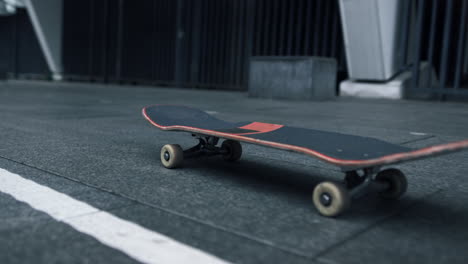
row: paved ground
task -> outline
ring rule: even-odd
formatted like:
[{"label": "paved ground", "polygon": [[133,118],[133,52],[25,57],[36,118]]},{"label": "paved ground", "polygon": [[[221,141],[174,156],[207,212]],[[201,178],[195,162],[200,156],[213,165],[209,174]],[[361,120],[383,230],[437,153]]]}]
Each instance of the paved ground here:
[{"label": "paved ground", "polygon": [[[228,164],[215,157],[188,162],[180,170],[163,169],[158,160],[160,146],[169,143],[179,143],[187,147],[196,142],[184,133],[162,132],[148,124],[142,117],[140,111],[143,106],[159,103],[188,105],[213,112],[219,117],[231,121],[262,121],[369,136],[412,147],[417,147],[468,138],[468,104],[431,102],[341,99],[325,102],[293,102],[250,99],[243,93],[154,88],[74,84],[56,84],[25,82],[0,83],[0,167],[75,198],[93,206],[231,262],[256,263],[464,263],[468,257],[468,208],[465,203],[468,198],[468,151],[397,166],[409,176],[409,191],[400,202],[380,201],[374,193],[354,201],[351,210],[340,218],[332,219],[319,216],[311,204],[311,192],[315,184],[324,179],[341,179],[341,173],[333,167],[303,156],[245,144],[242,161],[235,164]],[[131,263],[135,260],[5,194],[0,192],[0,263]]]}]

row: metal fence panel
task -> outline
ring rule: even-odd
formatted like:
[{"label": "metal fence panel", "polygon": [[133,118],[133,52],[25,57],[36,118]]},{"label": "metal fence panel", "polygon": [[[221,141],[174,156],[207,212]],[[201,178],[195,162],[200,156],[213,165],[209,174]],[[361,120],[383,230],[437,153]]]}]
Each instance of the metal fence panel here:
[{"label": "metal fence panel", "polygon": [[[64,6],[63,61],[64,70],[63,75],[66,80],[81,80],[109,82],[123,82],[222,89],[246,90],[250,56],[335,56],[339,62],[340,73],[345,71],[343,44],[336,0],[197,0],[143,0],[139,1],[121,0],[104,0],[100,1],[88,0],[66,0]],[[20,12],[26,19],[18,24],[18,45],[14,45],[19,58],[28,57],[28,64],[17,63],[18,71],[39,71],[28,67],[36,67],[30,58],[42,53],[32,54],[28,49],[39,50],[39,45],[28,47],[23,45],[25,36],[35,37],[32,27],[23,29],[28,17]],[[37,60],[39,69],[46,64],[42,57]]]},{"label": "metal fence panel", "polygon": [[[464,65],[468,65],[467,46],[467,26],[468,5],[467,1],[461,0],[412,0],[416,23],[410,21],[406,21],[406,26],[411,29],[403,33],[405,38],[409,39],[413,38],[413,47],[410,40],[404,47],[405,52],[413,48],[413,56],[405,63],[406,67],[411,67],[413,74],[412,91],[416,92],[437,94],[442,99],[468,95],[468,73],[467,69]],[[425,82],[420,81],[419,66],[422,61],[427,61],[434,69],[435,75],[429,74]],[[438,84],[431,82],[434,77],[438,80]],[[411,32],[417,32],[416,36],[412,36]]]}]

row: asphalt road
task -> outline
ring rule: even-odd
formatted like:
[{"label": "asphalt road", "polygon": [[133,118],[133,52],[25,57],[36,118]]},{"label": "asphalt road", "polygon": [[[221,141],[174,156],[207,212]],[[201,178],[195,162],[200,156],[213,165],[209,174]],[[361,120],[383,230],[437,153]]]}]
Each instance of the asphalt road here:
[{"label": "asphalt road", "polygon": [[[311,203],[311,193],[315,185],[322,180],[340,180],[343,175],[336,168],[305,156],[246,144],[242,160],[234,164],[224,163],[218,156],[185,162],[183,169],[165,170],[159,162],[159,150],[164,144],[175,143],[188,147],[196,143],[189,135],[161,131],[151,126],[141,115],[141,107],[153,104],[182,104],[209,111],[218,117],[232,122],[253,121],[283,124],[374,137],[409,147],[419,147],[468,138],[468,103],[408,101],[365,100],[344,98],[323,102],[303,102],[277,101],[248,98],[245,93],[147,87],[12,81],[0,83],[0,167],[123,219],[230,262],[247,263],[465,263],[468,256],[468,185],[468,151],[396,166],[407,174],[409,182],[408,193],[399,201],[382,201],[373,192],[353,201],[352,208],[344,215],[336,219],[321,217]],[[0,263],[133,263],[135,259],[4,193],[0,192]]]}]

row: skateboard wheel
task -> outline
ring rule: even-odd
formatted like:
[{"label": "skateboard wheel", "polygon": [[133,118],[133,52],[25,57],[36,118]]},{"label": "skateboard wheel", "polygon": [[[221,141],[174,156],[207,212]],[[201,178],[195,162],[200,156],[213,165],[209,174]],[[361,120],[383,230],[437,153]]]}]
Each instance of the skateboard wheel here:
[{"label": "skateboard wheel", "polygon": [[380,172],[376,175],[375,180],[378,182],[383,182],[388,184],[388,188],[380,193],[380,197],[387,199],[397,199],[401,197],[405,193],[407,189],[407,180],[405,175],[401,171],[397,169],[391,168],[392,169],[387,169]]},{"label": "skateboard wheel", "polygon": [[223,154],[223,156],[224,160],[232,162],[232,161],[236,161],[239,160],[242,154],[242,148],[241,144],[237,141],[231,140],[224,140],[222,144],[221,149],[225,150],[227,152]]},{"label": "skateboard wheel", "polygon": [[348,191],[342,184],[330,182],[323,182],[316,186],[313,192],[313,202],[316,208],[321,215],[330,217],[334,217],[339,215],[349,208],[351,201]]},{"label": "skateboard wheel", "polygon": [[160,154],[161,161],[164,167],[170,169],[178,167],[182,164],[183,160],[183,151],[180,145],[174,144],[167,144],[162,147]]}]

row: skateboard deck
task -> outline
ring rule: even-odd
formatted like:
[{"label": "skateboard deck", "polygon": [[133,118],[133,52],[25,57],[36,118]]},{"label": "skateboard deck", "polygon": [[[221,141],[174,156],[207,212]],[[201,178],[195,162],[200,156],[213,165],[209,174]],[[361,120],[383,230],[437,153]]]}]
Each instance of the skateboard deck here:
[{"label": "skateboard deck", "polygon": [[150,123],[162,130],[171,131],[180,131],[249,143],[305,154],[340,167],[344,171],[351,171],[366,168],[372,168],[440,155],[468,148],[468,140],[454,142],[417,149],[410,148],[373,138],[332,132],[259,122],[228,122],[217,118],[203,111],[190,107],[170,105],[154,105],[143,108],[142,114]]}]

